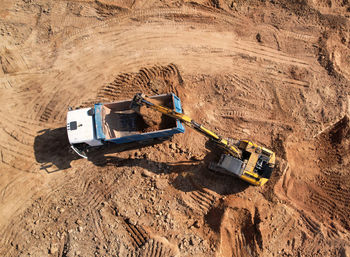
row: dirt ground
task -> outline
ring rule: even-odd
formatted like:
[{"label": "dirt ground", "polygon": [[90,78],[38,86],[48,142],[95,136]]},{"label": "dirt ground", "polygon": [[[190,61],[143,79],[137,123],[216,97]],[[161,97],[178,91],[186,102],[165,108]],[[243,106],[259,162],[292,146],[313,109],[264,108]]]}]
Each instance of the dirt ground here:
[{"label": "dirt ground", "polygon": [[[37,0],[1,0],[0,8],[0,152],[0,256],[277,256],[350,256],[350,21],[350,5],[348,0],[193,0],[133,0],[65,0],[59,1]],[[141,148],[133,147],[97,154],[88,160],[79,158],[70,151],[65,128],[67,108],[89,106],[97,102],[130,99],[139,91],[149,95],[170,92],[176,93],[182,100],[184,112],[225,137],[253,140],[274,150],[278,158],[277,166],[270,181],[261,188],[250,186],[239,180],[210,172],[207,167],[214,154],[203,136],[190,129],[170,140]]]}]

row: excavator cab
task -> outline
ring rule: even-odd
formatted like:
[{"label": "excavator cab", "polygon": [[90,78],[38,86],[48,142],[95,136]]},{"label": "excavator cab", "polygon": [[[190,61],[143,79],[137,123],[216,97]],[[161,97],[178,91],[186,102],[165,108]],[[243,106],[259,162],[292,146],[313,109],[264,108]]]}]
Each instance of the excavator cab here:
[{"label": "excavator cab", "polygon": [[263,147],[258,146],[251,142],[246,140],[238,141],[237,147],[241,152],[241,157],[236,157],[229,154],[222,154],[219,161],[216,163],[210,163],[209,168],[211,170],[226,174],[238,176],[240,178],[254,185],[262,185],[266,183],[270,177],[274,167],[275,159],[275,154],[271,151]]}]

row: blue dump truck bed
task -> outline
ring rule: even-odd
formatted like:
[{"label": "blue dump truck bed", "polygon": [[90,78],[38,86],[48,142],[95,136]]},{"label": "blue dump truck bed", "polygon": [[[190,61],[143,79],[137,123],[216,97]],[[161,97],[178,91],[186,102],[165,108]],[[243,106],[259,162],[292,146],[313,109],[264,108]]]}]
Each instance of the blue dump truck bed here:
[{"label": "blue dump truck bed", "polygon": [[[185,130],[180,121],[166,116],[162,115],[161,122],[155,127],[149,128],[140,114],[130,108],[131,100],[126,101],[122,101],[111,103],[103,103],[95,104],[94,109],[94,116],[96,133],[96,137],[98,140],[111,142],[119,144],[146,140],[154,138],[163,138],[170,137],[178,133],[184,133]],[[175,94],[165,94],[150,97],[158,102],[162,105],[173,109],[178,112],[182,112],[181,101]]]}]

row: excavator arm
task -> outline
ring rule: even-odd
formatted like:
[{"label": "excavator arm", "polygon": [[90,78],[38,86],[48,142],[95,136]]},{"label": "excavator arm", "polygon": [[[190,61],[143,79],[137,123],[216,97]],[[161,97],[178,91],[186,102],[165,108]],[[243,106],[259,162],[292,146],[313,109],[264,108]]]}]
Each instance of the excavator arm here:
[{"label": "excavator arm", "polygon": [[227,151],[231,155],[236,157],[241,158],[241,151],[234,146],[229,144],[227,140],[218,135],[212,131],[206,128],[202,125],[198,123],[188,116],[184,114],[152,102],[152,99],[149,98],[140,93],[139,93],[134,96],[131,108],[134,108],[138,106],[145,106],[173,118],[177,119],[181,121],[188,126],[194,129],[215,142],[219,146]]}]

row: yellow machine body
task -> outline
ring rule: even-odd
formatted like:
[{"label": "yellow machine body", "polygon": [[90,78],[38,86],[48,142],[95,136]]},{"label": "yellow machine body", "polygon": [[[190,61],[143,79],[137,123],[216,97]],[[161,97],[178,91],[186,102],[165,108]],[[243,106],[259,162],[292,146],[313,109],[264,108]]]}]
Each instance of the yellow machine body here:
[{"label": "yellow machine body", "polygon": [[270,150],[263,147],[257,145],[251,142],[246,140],[241,140],[239,146],[237,146],[241,149],[243,153],[245,152],[250,153],[249,157],[244,168],[243,173],[240,178],[254,185],[258,185],[260,186],[266,183],[270,177],[271,173],[264,177],[258,173],[256,167],[260,156],[265,156],[268,161],[267,163],[269,167],[273,168],[275,164],[275,153]]}]

